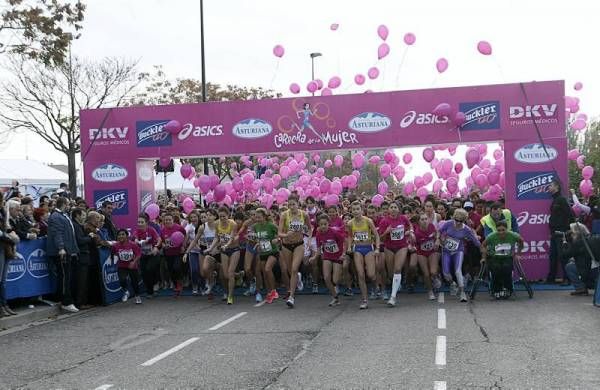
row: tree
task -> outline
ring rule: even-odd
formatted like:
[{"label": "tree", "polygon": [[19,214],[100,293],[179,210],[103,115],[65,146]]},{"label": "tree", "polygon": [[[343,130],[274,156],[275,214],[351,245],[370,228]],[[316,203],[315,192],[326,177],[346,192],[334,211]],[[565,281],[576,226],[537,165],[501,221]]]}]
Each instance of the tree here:
[{"label": "tree", "polygon": [[5,5],[0,7],[0,53],[12,52],[24,55],[29,58],[37,60],[46,65],[58,65],[64,62],[71,40],[78,38],[77,32],[82,28],[85,6],[80,0],[65,2],[57,0],[4,0]]},{"label": "tree", "polygon": [[[579,132],[568,130],[567,134],[569,150],[574,149],[578,149],[585,158],[585,164],[593,167],[596,171],[592,179],[593,185],[597,192],[600,187],[600,121],[595,120],[590,122],[587,130]],[[579,192],[579,184],[582,180],[581,169],[579,169],[575,161],[569,161],[568,164],[569,179],[570,187]]]},{"label": "tree", "polygon": [[[155,66],[154,73],[143,73],[146,80],[139,93],[134,96],[129,103],[133,105],[152,105],[193,103],[202,102],[202,81],[190,78],[184,78],[173,80],[168,79],[161,66]],[[233,85],[222,86],[219,84],[207,83],[207,101],[225,101],[248,100],[278,98],[283,96],[279,93],[259,87],[248,87]],[[243,166],[238,157],[195,159],[188,160],[198,171],[205,166],[220,176],[221,180],[225,177],[231,178],[231,164],[236,163],[238,167]]]},{"label": "tree", "polygon": [[141,81],[140,76],[136,76],[136,62],[113,58],[107,58],[99,62],[86,62],[75,57],[60,65],[48,67],[36,61],[31,61],[19,56],[12,58],[7,67],[12,77],[2,85],[2,95],[0,95],[0,121],[6,126],[1,132],[12,132],[20,130],[29,131],[37,135],[58,151],[65,154],[68,162],[69,188],[72,193],[76,193],[76,154],[80,152],[79,110],[92,109],[108,106],[121,106],[124,100]]}]

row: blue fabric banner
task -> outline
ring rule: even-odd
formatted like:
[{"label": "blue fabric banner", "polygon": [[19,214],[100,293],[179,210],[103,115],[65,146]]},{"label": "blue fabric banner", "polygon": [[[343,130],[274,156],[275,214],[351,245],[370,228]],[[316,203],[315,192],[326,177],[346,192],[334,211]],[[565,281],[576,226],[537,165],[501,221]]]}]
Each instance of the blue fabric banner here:
[{"label": "blue fabric banner", "polygon": [[46,238],[32,240],[24,240],[17,245],[17,257],[8,261],[6,278],[5,293],[5,298],[10,299],[32,297],[52,293],[56,290],[56,274],[46,255]]}]

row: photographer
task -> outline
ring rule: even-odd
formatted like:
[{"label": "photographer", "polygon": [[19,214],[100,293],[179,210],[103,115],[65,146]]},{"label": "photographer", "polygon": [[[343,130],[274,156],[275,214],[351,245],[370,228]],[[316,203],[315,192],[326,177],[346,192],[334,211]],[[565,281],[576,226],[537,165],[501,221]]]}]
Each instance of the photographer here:
[{"label": "photographer", "polygon": [[[562,246],[562,260],[565,264],[565,268],[567,276],[575,288],[571,295],[577,296],[581,295],[588,296],[588,288],[594,288],[600,268],[600,264],[596,260],[600,258],[600,237],[590,237],[588,229],[582,223],[571,223],[569,232],[563,237]],[[587,240],[587,245],[591,251],[595,259],[592,259],[584,240]]]}]

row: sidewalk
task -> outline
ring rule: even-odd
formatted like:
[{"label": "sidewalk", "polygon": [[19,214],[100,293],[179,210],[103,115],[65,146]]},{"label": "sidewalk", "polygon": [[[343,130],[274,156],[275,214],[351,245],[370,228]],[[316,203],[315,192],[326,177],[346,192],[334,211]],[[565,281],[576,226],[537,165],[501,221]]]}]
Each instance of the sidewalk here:
[{"label": "sidewalk", "polygon": [[58,305],[50,306],[39,302],[34,308],[22,307],[13,309],[18,315],[9,316],[0,318],[0,331],[36,322],[37,321],[56,318],[61,312]]}]

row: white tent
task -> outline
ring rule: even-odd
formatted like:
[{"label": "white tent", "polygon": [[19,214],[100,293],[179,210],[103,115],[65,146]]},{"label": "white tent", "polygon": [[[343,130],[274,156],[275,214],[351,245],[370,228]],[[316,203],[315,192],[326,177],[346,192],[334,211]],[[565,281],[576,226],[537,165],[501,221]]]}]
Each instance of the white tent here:
[{"label": "white tent", "polygon": [[50,167],[40,162],[32,160],[0,159],[0,186],[10,186],[13,180],[17,180],[22,185],[32,185],[58,188],[61,182],[68,183],[68,175],[56,169]]}]

